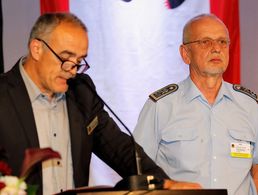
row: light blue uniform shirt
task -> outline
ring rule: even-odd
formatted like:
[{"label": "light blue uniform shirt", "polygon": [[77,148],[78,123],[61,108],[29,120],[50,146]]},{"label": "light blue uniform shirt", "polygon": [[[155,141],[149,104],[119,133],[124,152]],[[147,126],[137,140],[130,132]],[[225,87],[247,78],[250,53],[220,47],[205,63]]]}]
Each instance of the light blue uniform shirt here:
[{"label": "light blue uniform shirt", "polygon": [[[229,195],[256,195],[255,187],[250,172],[252,164],[258,164],[257,149],[258,111],[257,102],[249,96],[241,92],[234,90],[232,84],[223,81],[219,92],[213,105],[210,105],[189,77],[178,84],[178,90],[160,99],[156,102],[150,99],[147,100],[140,114],[134,133],[136,141],[143,147],[146,152],[172,179],[180,181],[198,182],[205,188],[226,188]],[[232,148],[232,143],[235,145],[249,145],[251,150],[252,158],[239,158],[231,156]]]},{"label": "light blue uniform shirt", "polygon": [[66,102],[65,94],[55,94],[54,98],[50,101],[46,95],[44,95],[30,78],[23,68],[22,64],[23,58],[19,65],[21,74],[28,92],[32,106],[37,129],[39,144],[41,148],[50,147],[54,150],[59,152],[62,158],[61,160],[57,159],[53,159],[42,162],[43,188],[43,194],[46,195],[54,194],[64,190],[70,189],[74,187],[71,151],[71,147],[69,129],[69,125]]}]

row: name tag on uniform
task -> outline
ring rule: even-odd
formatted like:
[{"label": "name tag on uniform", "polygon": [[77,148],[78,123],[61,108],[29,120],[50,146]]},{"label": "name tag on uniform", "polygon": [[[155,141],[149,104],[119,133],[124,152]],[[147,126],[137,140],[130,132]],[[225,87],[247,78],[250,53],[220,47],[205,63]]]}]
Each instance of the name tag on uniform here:
[{"label": "name tag on uniform", "polygon": [[237,158],[252,158],[251,149],[251,144],[249,143],[231,143],[230,150],[231,148],[231,156]]},{"label": "name tag on uniform", "polygon": [[87,130],[89,136],[97,126],[98,124],[98,116],[96,116],[90,123],[87,127]]}]

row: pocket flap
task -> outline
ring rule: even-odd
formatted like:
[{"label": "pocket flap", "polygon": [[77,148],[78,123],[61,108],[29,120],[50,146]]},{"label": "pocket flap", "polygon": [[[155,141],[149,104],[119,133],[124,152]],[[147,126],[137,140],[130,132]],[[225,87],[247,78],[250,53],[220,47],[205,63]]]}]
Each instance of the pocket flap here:
[{"label": "pocket flap", "polygon": [[255,137],[253,133],[251,132],[249,131],[251,130],[241,130],[233,129],[229,129],[229,133],[231,137],[237,140],[239,140],[251,142],[255,142]]}]

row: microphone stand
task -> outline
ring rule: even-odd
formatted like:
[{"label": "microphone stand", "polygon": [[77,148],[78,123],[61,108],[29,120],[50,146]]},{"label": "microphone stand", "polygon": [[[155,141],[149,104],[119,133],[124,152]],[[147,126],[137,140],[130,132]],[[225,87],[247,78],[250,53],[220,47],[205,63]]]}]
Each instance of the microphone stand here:
[{"label": "microphone stand", "polygon": [[121,180],[115,185],[114,189],[119,190],[127,190],[131,191],[138,190],[146,190],[163,189],[163,179],[160,179],[156,178],[152,175],[143,175],[142,172],[141,161],[141,157],[137,149],[137,145],[132,133],[129,129],[110,107],[98,94],[89,84],[87,81],[83,82],[87,85],[88,89],[90,89],[97,97],[107,108],[125,129],[129,134],[130,135],[133,146],[135,158],[136,171],[136,175],[133,175],[128,177]]}]

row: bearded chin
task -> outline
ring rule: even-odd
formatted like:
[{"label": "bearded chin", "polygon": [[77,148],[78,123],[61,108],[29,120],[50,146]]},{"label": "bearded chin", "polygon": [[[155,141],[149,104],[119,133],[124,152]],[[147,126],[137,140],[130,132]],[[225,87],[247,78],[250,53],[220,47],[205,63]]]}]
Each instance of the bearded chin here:
[{"label": "bearded chin", "polygon": [[218,67],[214,68],[215,67],[207,69],[203,72],[207,75],[212,76],[224,75],[222,74],[225,72],[226,68],[224,67]]}]

